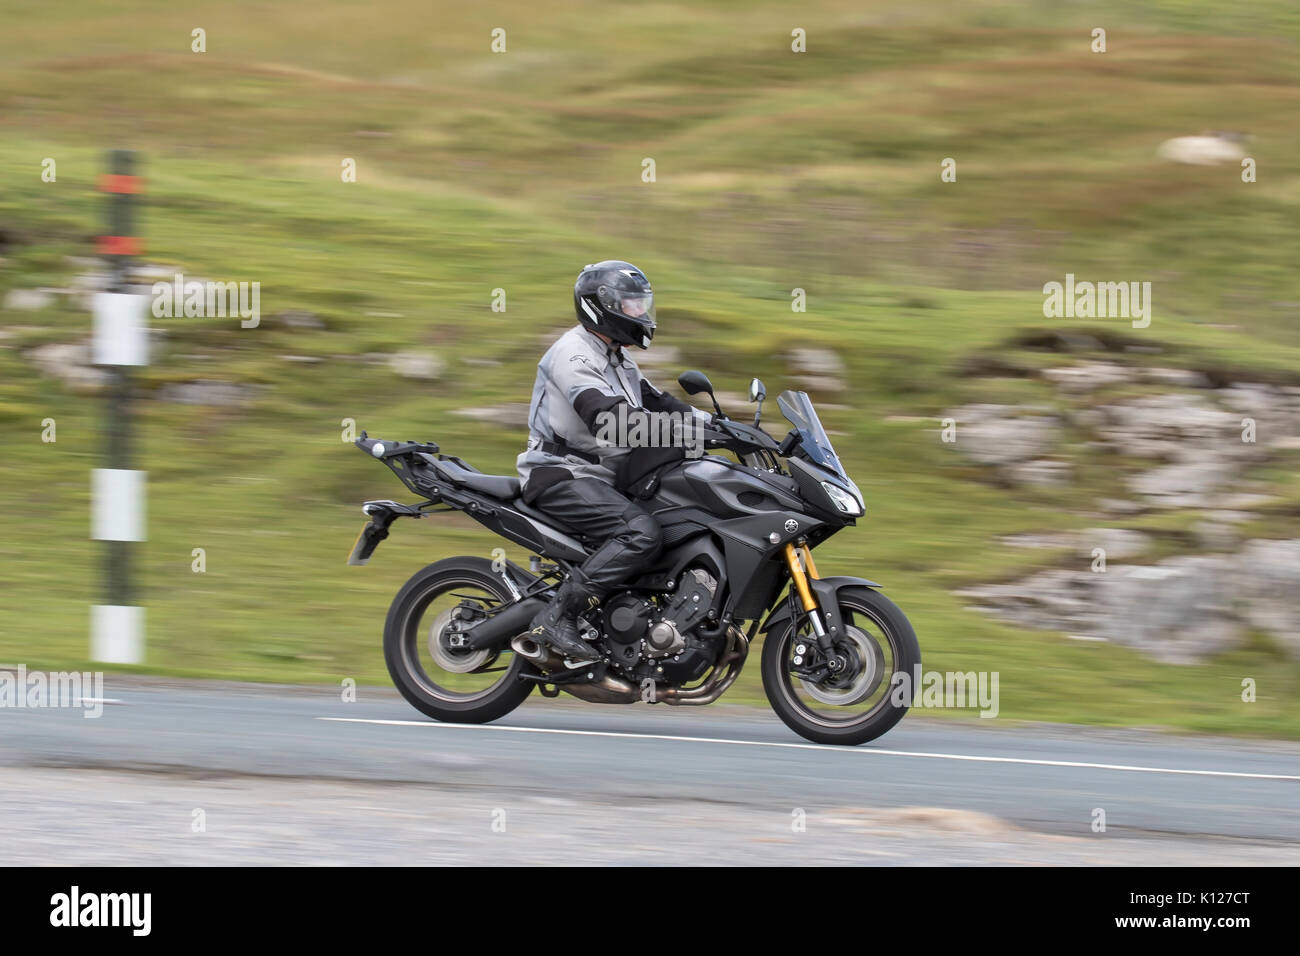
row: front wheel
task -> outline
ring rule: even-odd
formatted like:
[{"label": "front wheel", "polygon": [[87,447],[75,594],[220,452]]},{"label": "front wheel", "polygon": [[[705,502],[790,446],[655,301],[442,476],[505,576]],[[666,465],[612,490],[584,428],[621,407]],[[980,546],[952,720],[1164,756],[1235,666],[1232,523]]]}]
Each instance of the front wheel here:
[{"label": "front wheel", "polygon": [[875,739],[894,727],[906,713],[912,694],[896,689],[900,681],[895,675],[906,675],[900,686],[908,690],[922,660],[914,630],[901,610],[889,599],[866,586],[849,586],[836,593],[844,633],[835,637],[833,652],[839,669],[830,677],[817,680],[812,675],[826,673],[808,615],[802,611],[766,634],[762,656],[762,679],[766,695],[775,712],[787,726],[806,739],[823,744],[855,745]]},{"label": "front wheel", "polygon": [[426,715],[445,722],[478,723],[493,721],[517,708],[533,689],[534,683],[521,678],[522,673],[535,673],[534,666],[507,647],[503,650],[464,651],[450,645],[450,621],[477,618],[512,599],[499,575],[493,573],[489,560],[473,557],[461,557],[442,560],[417,572],[397,595],[389,611],[384,634],[385,661],[395,685],[406,700]]}]

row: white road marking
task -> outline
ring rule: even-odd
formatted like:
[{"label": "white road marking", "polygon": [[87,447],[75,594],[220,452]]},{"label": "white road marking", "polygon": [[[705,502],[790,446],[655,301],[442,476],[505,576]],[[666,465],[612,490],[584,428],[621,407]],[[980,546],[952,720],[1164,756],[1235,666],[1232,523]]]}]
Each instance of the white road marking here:
[{"label": "white road marking", "polygon": [[462,724],[412,720],[316,717],[326,721],[433,728],[448,728],[511,732],[647,739],[811,750],[844,753],[967,761],[1170,774],[1257,779],[1300,781],[1300,775],[1292,775],[1152,767],[1072,761],[890,750],[862,747],[698,737],[673,735],[526,727],[482,724]]}]

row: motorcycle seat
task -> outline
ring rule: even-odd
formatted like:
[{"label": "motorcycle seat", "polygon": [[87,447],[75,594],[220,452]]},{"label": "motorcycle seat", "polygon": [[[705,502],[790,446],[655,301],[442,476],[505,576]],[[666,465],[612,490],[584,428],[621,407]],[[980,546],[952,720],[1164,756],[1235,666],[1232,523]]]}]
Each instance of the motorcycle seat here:
[{"label": "motorcycle seat", "polygon": [[439,471],[456,484],[505,501],[511,501],[521,494],[521,480],[516,476],[501,476],[482,474],[445,457],[435,462]]},{"label": "motorcycle seat", "polygon": [[462,480],[462,484],[472,489],[502,500],[510,501],[518,497],[521,492],[521,483],[519,477],[505,476],[497,476],[471,473],[468,477]]}]

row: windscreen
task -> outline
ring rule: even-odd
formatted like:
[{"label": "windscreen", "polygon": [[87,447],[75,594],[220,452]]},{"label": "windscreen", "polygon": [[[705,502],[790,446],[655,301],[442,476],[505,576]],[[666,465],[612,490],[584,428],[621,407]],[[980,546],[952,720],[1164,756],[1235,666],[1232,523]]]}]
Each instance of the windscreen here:
[{"label": "windscreen", "polygon": [[810,461],[847,480],[847,476],[815,411],[807,394],[801,391],[788,390],[780,394],[777,399],[778,406],[799,434],[803,448]]}]

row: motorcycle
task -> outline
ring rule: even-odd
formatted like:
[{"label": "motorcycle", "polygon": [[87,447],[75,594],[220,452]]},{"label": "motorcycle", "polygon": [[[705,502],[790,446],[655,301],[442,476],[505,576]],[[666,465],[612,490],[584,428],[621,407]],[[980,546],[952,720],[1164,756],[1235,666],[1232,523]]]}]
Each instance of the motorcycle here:
[{"label": "motorcycle", "polygon": [[417,710],[442,722],[493,722],[518,707],[534,689],[553,699],[562,691],[588,702],[702,705],[714,702],[734,684],[758,635],[763,635],[761,678],[766,697],[779,718],[800,736],[817,743],[854,745],[878,738],[900,721],[911,703],[910,678],[921,669],[919,644],[907,617],[870,579],[819,575],[811,551],[865,514],[862,495],[840,462],[806,393],[786,390],[776,401],[792,428],[779,443],[759,425],[766,391],[758,378],[751,381],[750,400],[759,404],[752,425],[725,417],[704,374],[692,371],[678,378],[687,394],[707,392],[717,413],[703,429],[701,454],[670,460],[636,484],[635,498],[660,521],[665,542],[658,558],[643,573],[578,616],[579,632],[602,653],[600,661],[574,666],[531,638],[528,624],[595,544],[521,501],[519,478],[484,474],[431,442],[395,442],[361,436],[354,444],[388,466],[421,503],[410,505],[382,499],[363,503],[366,520],[347,563],[365,565],[396,519],[458,511],[532,553],[528,569],[507,559],[464,556],[443,559],[417,572],[394,598],[384,627],[386,665],[398,690]]}]

